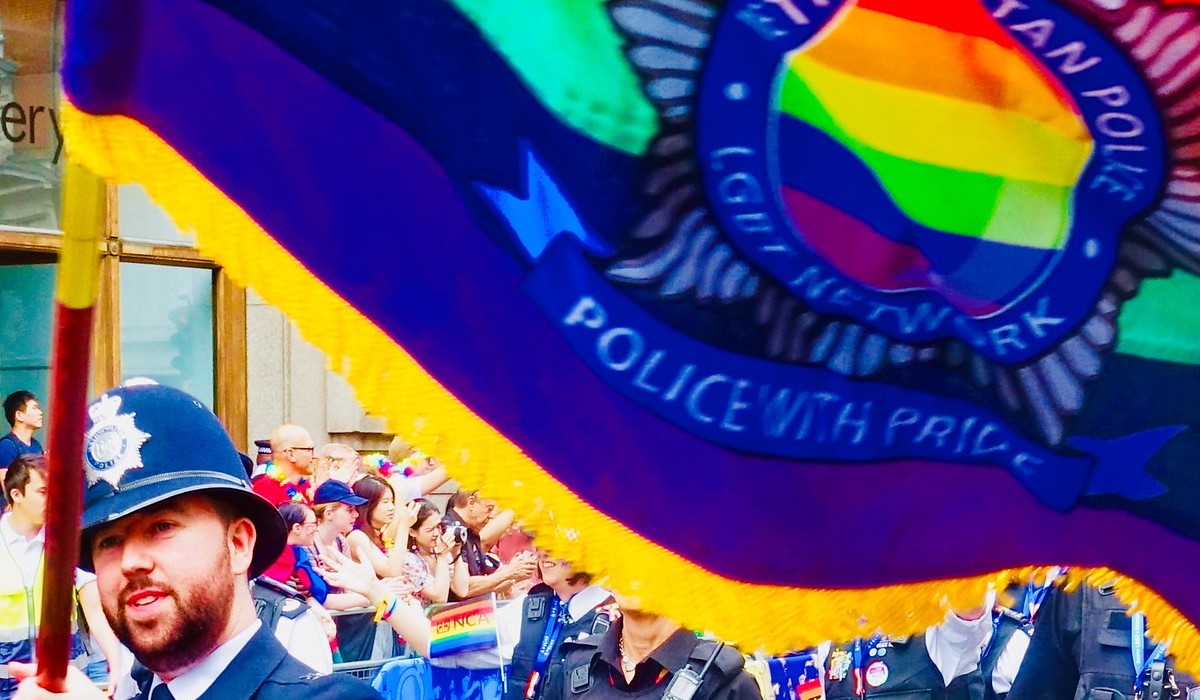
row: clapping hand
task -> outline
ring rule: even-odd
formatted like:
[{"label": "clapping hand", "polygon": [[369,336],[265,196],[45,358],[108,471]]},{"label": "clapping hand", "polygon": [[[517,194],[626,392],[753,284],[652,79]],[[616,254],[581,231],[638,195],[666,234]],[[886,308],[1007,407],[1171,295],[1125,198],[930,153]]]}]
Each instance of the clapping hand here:
[{"label": "clapping hand", "polygon": [[360,547],[357,552],[358,562],[334,550],[327,553],[324,560],[326,566],[325,577],[330,584],[348,591],[360,594],[373,601],[384,597],[386,593],[374,570],[373,566]]}]

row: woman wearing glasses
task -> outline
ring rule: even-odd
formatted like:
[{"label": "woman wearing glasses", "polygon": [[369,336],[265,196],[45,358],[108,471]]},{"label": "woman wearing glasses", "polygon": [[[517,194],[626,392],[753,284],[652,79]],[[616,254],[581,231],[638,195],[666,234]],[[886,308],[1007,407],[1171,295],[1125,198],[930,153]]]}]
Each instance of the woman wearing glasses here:
[{"label": "woman wearing glasses", "polygon": [[291,503],[287,503],[277,507],[288,528],[287,545],[280,557],[263,575],[280,582],[287,584],[306,596],[310,596],[323,605],[329,592],[329,586],[318,571],[306,548],[311,548],[317,528],[317,520],[314,510],[306,505]]}]

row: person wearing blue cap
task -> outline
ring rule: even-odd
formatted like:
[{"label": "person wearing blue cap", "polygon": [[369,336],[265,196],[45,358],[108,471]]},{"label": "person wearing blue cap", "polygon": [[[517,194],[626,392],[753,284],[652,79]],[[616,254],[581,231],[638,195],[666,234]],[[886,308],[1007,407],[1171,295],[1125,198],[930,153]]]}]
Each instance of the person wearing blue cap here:
[{"label": "person wearing blue cap", "polygon": [[[81,568],[96,573],[103,610],[115,633],[135,656],[136,700],[294,700],[349,699],[378,700],[379,695],[366,684],[349,676],[319,674],[290,656],[258,619],[248,583],[277,559],[286,542],[286,528],[276,508],[253,492],[233,444],[214,414],[193,397],[170,387],[143,384],[112,389],[90,405],[85,445],[86,492],[82,524]],[[15,697],[19,700],[62,698],[98,700],[104,696],[79,672],[70,673],[67,694],[52,694],[37,686],[32,665],[12,668],[23,680]]]}]

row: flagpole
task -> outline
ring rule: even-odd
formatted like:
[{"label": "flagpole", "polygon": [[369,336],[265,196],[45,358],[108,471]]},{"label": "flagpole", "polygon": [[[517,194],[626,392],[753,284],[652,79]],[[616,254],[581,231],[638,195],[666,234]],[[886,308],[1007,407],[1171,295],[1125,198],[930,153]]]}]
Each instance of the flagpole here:
[{"label": "flagpole", "polygon": [[68,160],[63,186],[62,209],[63,236],[57,276],[52,370],[49,402],[48,457],[49,478],[45,530],[45,556],[40,627],[37,643],[38,685],[53,692],[64,692],[71,642],[71,622],[75,609],[74,574],[78,559],[84,481],[83,458],[93,322],[93,309],[98,294],[99,244],[103,232],[106,190],[103,181],[85,168]]}]

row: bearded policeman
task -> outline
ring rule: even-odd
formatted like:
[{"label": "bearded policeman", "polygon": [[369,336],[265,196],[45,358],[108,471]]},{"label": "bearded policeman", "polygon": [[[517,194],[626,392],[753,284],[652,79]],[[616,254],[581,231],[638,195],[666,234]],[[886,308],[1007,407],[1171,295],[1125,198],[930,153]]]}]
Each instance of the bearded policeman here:
[{"label": "bearded policeman", "polygon": [[[82,524],[81,567],[96,574],[105,614],[117,636],[135,655],[136,700],[280,700],[332,698],[378,700],[378,694],[362,682],[347,676],[320,675],[290,656],[257,617],[249,583],[280,555],[287,539],[284,524],[276,509],[252,491],[236,450],[215,415],[194,398],[170,387],[145,384],[114,389],[90,404],[85,459],[87,486]],[[69,675],[67,694],[51,694],[37,686],[32,665],[12,668],[25,679],[17,691],[18,700],[61,698],[99,700],[104,696],[79,673]]]}]

